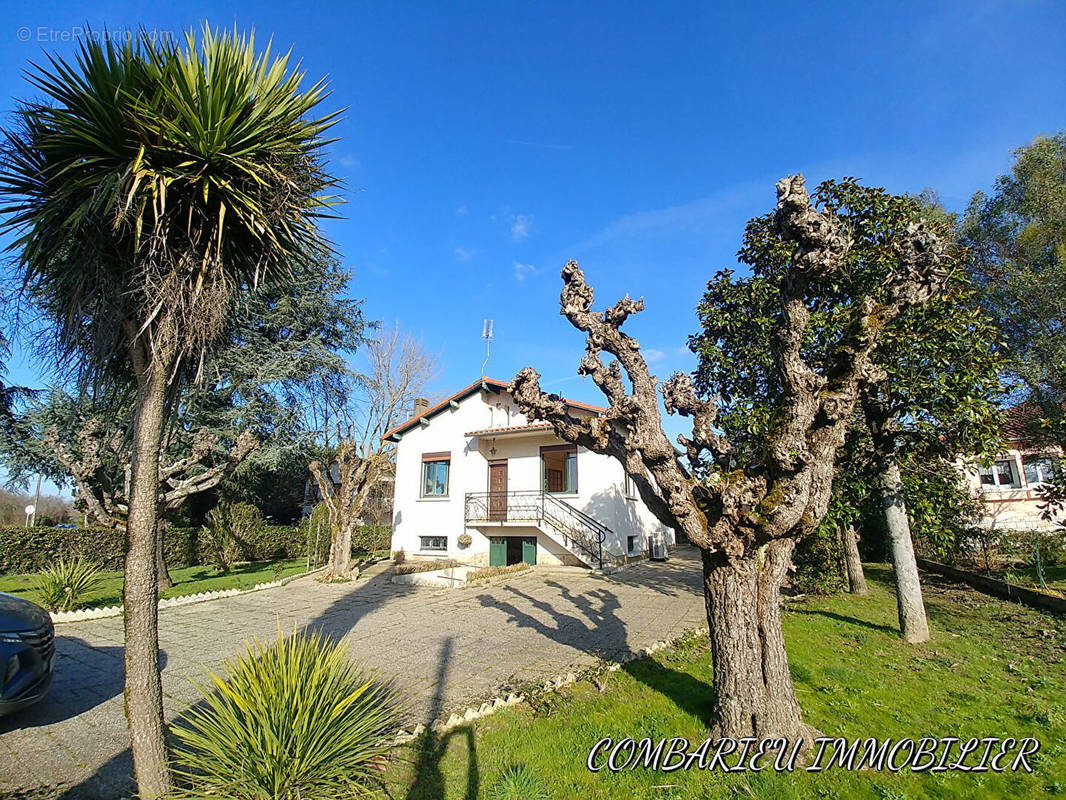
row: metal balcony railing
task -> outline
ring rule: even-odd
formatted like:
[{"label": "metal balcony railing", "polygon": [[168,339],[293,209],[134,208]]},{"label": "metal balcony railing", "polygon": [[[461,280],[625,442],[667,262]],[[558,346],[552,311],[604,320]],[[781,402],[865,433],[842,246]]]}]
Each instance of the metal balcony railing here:
[{"label": "metal balcony railing", "polygon": [[515,491],[511,492],[483,492],[467,493],[465,497],[465,519],[467,524],[490,523],[513,524],[527,524],[549,528],[570,550],[577,549],[602,569],[606,559],[611,562],[618,557],[603,547],[611,530],[597,520],[554,495],[541,491]]}]

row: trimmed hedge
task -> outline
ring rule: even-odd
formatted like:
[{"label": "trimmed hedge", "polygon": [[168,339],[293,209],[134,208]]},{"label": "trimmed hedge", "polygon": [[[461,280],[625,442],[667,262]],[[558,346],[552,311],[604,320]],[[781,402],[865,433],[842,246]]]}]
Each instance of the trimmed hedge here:
[{"label": "trimmed hedge", "polygon": [[[123,569],[126,533],[109,529],[0,526],[0,573],[36,572],[60,559],[81,556],[107,570]],[[241,554],[242,559],[256,561],[305,556],[308,551],[308,527],[306,522],[293,526],[265,525],[254,541],[246,543]],[[173,568],[211,563],[210,545],[199,528],[167,527],[164,532],[163,546],[167,565]],[[369,552],[388,549],[391,535],[390,526],[360,526],[353,536],[353,552]],[[327,536],[319,547],[328,553],[329,541]]]}]

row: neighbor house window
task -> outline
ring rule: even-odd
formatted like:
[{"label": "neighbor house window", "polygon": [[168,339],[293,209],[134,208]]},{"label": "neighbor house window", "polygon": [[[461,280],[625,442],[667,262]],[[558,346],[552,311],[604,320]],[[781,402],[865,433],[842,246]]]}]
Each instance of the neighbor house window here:
[{"label": "neighbor house window", "polygon": [[450,453],[444,452],[442,453],[424,453],[422,460],[422,497],[444,497],[448,495],[450,459]]},{"label": "neighbor house window", "polygon": [[1051,482],[1053,477],[1053,464],[1052,459],[1046,456],[1036,456],[1032,457],[1023,457],[1023,468],[1027,484],[1031,486]]},{"label": "neighbor house window", "polygon": [[632,477],[627,472],[625,475],[624,490],[625,496],[629,498],[638,498],[638,491]]},{"label": "neighbor house window", "polygon": [[441,536],[420,536],[420,549],[423,551],[440,551],[442,552],[447,550],[447,537]]},{"label": "neighbor house window", "polygon": [[1007,489],[1020,487],[1020,481],[1016,471],[1014,459],[996,461],[991,467],[981,467],[980,474],[982,488],[987,491]]},{"label": "neighbor house window", "polygon": [[632,555],[636,549],[636,536],[630,535],[627,538],[627,552]]},{"label": "neighbor house window", "polygon": [[574,493],[578,492],[577,471],[577,450],[575,445],[563,445],[559,446],[546,446],[541,448],[543,491],[551,493]]}]

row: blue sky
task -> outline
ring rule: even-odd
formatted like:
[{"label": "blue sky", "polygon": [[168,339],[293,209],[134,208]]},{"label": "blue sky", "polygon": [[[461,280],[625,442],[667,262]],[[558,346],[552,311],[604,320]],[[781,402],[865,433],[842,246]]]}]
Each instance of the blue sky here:
[{"label": "blue sky", "polygon": [[[718,268],[734,265],[745,220],[772,207],[776,180],[799,170],[811,181],[851,175],[901,193],[932,187],[953,210],[1009,168],[1011,148],[1066,127],[1066,2],[764,3],[727,4],[498,2],[487,3],[278,2],[43,2],[7,7],[0,30],[0,93],[5,111],[30,91],[20,73],[46,50],[68,55],[84,27],[178,31],[205,21],[247,29],[302,58],[309,78],[328,76],[334,92],[327,105],[347,108],[332,153],[334,170],[346,180],[344,218],[326,227],[353,273],[352,288],[372,318],[400,322],[440,356],[442,371],[436,392],[449,392],[477,378],[484,355],[482,319],[495,318],[496,339],[487,373],[505,380],[526,364],[536,366],[546,387],[592,403],[600,400],[595,386],[574,377],[584,341],[558,313],[559,270],[568,258],[578,258],[603,305],[628,292],[646,298],[647,310],[626,326],[643,344],[660,376],[694,365],[684,346],[703,286]],[[36,386],[48,382],[48,365],[31,363],[17,346],[7,378]]]}]

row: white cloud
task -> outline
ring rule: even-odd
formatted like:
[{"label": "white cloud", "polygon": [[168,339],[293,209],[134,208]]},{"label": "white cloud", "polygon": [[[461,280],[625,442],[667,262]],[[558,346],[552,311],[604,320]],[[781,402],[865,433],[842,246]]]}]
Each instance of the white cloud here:
[{"label": "white cloud", "polygon": [[665,358],[667,354],[663,350],[652,348],[643,348],[642,351],[644,357],[647,362],[651,363],[659,361]]},{"label": "white cloud", "polygon": [[534,275],[538,272],[535,266],[531,264],[524,264],[514,260],[513,265],[515,278],[519,281],[524,281],[527,276]]},{"label": "white cloud", "polygon": [[471,260],[478,252],[476,248],[470,248],[456,247],[454,250],[454,254],[457,259],[465,262]]},{"label": "white cloud", "polygon": [[533,223],[533,215],[513,215],[509,218],[512,238],[517,241],[528,237]]},{"label": "white cloud", "polygon": [[338,158],[338,163],[343,167],[347,169],[359,169],[361,162],[357,157],[349,155],[345,155]]},{"label": "white cloud", "polygon": [[468,207],[465,203],[456,208],[455,212],[456,216],[466,216],[468,212]]}]

